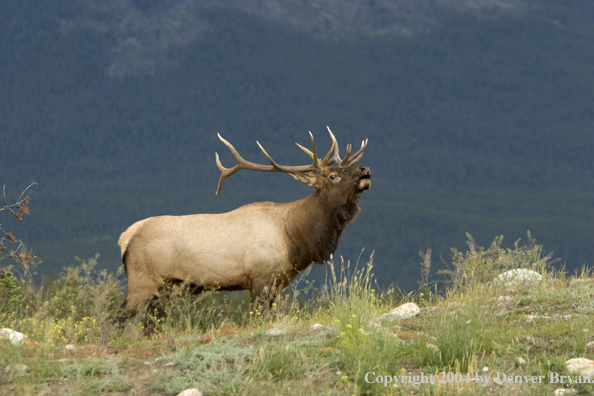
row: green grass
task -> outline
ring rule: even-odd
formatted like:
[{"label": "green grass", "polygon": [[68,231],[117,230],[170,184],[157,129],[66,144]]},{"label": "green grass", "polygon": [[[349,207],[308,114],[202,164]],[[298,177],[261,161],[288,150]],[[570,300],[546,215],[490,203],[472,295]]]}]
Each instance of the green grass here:
[{"label": "green grass", "polygon": [[[144,338],[140,316],[118,329],[111,324],[111,316],[123,297],[123,287],[112,275],[95,271],[96,259],[91,259],[36,288],[31,279],[32,268],[13,268],[14,282],[0,283],[0,327],[9,327],[27,334],[37,345],[15,346],[0,340],[0,386],[4,395],[100,395],[174,395],[187,388],[198,387],[207,395],[483,395],[551,394],[561,384],[548,384],[549,372],[568,375],[563,362],[572,357],[594,358],[594,351],[585,345],[594,338],[591,297],[594,293],[594,282],[587,270],[570,277],[551,269],[551,261],[530,237],[527,245],[504,250],[497,237],[489,248],[481,248],[469,237],[469,251],[455,253],[446,273],[447,286],[435,287],[429,282],[430,252],[423,256],[421,289],[406,295],[394,289],[380,289],[374,281],[372,262],[359,268],[345,263],[329,263],[330,277],[321,288],[309,291],[305,300],[303,291],[310,286],[304,277],[283,294],[270,311],[261,312],[250,307],[246,293],[214,293],[168,302],[169,318],[159,324],[160,332],[152,338]],[[503,291],[490,283],[494,274],[517,267],[538,269],[544,279],[538,286],[511,292],[511,301],[499,301]],[[422,307],[432,307],[411,320],[377,320],[383,314],[406,301],[414,301]],[[513,376],[546,376],[543,383],[494,384],[498,372]],[[422,378],[440,378],[441,373],[458,373],[459,383],[420,383]],[[593,394],[592,385],[571,384],[581,395]],[[386,375],[411,377],[404,383],[387,383]],[[489,383],[477,384],[467,380],[477,375],[488,376]],[[268,335],[266,331],[273,328],[285,331],[279,335]],[[313,323],[323,324],[323,329],[312,330]],[[28,366],[23,370],[15,369],[19,363]],[[63,348],[73,343],[74,351]],[[527,363],[518,365],[519,356]]]}]

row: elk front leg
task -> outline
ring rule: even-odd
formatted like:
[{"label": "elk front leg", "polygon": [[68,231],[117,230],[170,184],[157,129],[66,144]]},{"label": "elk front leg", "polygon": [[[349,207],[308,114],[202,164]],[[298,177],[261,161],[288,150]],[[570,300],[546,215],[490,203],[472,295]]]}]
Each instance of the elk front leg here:
[{"label": "elk front leg", "polygon": [[251,300],[252,304],[262,311],[262,308],[266,308],[270,309],[275,300],[288,283],[288,279],[284,277],[275,277],[267,282],[263,282],[258,284],[252,284],[250,291]]},{"label": "elk front leg", "polygon": [[147,310],[143,319],[144,334],[148,337],[156,333],[157,327],[166,319],[167,315],[165,307],[166,301],[168,300],[168,296],[164,295],[154,295],[150,301],[148,305]]}]

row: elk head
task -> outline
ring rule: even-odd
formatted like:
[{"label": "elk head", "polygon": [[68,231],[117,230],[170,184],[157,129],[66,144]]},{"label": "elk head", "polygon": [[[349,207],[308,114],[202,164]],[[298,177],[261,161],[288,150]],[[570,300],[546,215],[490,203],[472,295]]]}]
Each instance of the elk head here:
[{"label": "elk head", "polygon": [[355,166],[360,160],[367,145],[368,139],[363,141],[359,150],[352,155],[352,145],[348,144],[345,158],[340,158],[338,144],[335,137],[328,127],[329,133],[333,143],[329,151],[323,159],[318,158],[314,137],[310,131],[312,147],[311,151],[296,142],[296,145],[307,154],[313,161],[312,165],[286,166],[277,164],[258,141],[257,144],[271,165],[261,165],[245,160],[232,145],[218,134],[219,139],[227,146],[237,161],[237,165],[232,168],[226,168],[222,166],[217,152],[216,155],[216,162],[221,174],[216,194],[220,194],[224,180],[238,171],[244,169],[267,172],[276,172],[287,173],[304,184],[316,188],[317,192],[336,202],[344,201],[344,203],[351,201],[357,202],[361,192],[369,188],[371,172],[368,166]]}]

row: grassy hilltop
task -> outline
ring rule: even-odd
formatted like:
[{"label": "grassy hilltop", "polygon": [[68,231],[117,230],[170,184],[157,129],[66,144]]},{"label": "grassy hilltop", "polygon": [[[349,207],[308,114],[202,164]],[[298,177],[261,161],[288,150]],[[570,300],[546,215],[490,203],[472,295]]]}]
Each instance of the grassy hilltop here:
[{"label": "grassy hilltop", "polygon": [[[429,253],[423,257],[419,289],[406,295],[393,288],[381,289],[374,283],[372,263],[355,265],[336,262],[328,264],[328,281],[315,291],[302,278],[300,287],[287,290],[270,311],[261,312],[250,307],[243,293],[213,293],[174,300],[169,307],[170,317],[158,325],[160,332],[152,338],[143,337],[141,317],[129,322],[123,329],[112,326],[110,317],[123,298],[123,288],[111,272],[96,270],[96,259],[87,260],[37,289],[31,281],[31,267],[15,267],[0,280],[0,325],[26,333],[32,342],[18,347],[0,339],[0,385],[2,395],[174,395],[186,388],[199,387],[205,395],[521,395],[549,395],[562,385],[548,383],[549,372],[568,375],[564,362],[571,357],[594,358],[594,350],[586,344],[594,338],[594,281],[587,271],[568,278],[563,271],[552,271],[550,257],[529,237],[529,243],[505,250],[499,237],[487,248],[481,248],[469,237],[467,251],[456,251],[439,289],[430,282],[431,262]],[[380,375],[428,375],[443,372],[460,373],[460,382],[430,385],[402,384],[396,387],[364,381],[368,371]],[[544,276],[541,284],[509,292],[500,287],[492,287],[492,278],[502,271],[517,268],[531,268]],[[390,321],[377,318],[401,303],[415,301],[423,310],[416,318]],[[525,376],[545,376],[542,384],[494,384],[495,372]],[[581,395],[594,394],[593,384],[570,386]],[[491,378],[487,386],[464,380],[477,375]]]}]

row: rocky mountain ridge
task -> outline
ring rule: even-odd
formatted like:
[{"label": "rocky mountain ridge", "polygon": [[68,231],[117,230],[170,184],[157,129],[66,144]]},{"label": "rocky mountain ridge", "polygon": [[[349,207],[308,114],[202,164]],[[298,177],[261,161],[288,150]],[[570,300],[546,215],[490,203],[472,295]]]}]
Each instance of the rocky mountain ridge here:
[{"label": "rocky mountain ridge", "polygon": [[301,32],[323,40],[337,41],[358,38],[411,36],[438,28],[441,21],[449,15],[471,12],[488,17],[494,17],[500,12],[516,12],[523,8],[519,0],[433,0],[429,1],[407,0],[394,1],[386,0],[350,0],[344,1],[326,0],[169,0],[164,2],[152,0],[113,0],[105,1],[87,0],[83,5],[80,14],[62,19],[63,31],[66,35],[84,28],[100,32],[113,39],[113,57],[106,74],[111,78],[120,78],[132,75],[154,73],[156,68],[176,63],[170,55],[172,50],[181,49],[202,38],[215,29],[211,21],[212,12],[233,11]]}]

